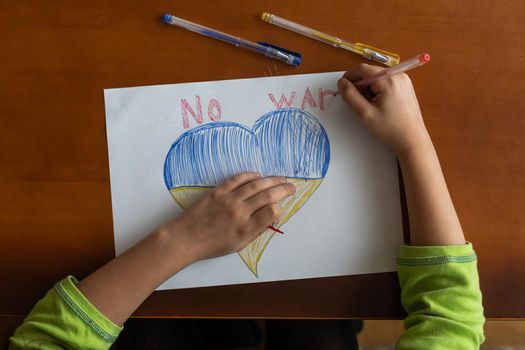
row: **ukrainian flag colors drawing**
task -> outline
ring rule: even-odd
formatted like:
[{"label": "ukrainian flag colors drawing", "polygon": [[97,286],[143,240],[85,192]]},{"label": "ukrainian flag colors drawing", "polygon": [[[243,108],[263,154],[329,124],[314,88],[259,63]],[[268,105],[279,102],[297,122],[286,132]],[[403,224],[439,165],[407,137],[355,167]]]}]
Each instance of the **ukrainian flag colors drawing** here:
[{"label": "ukrainian flag colors drawing", "polygon": [[[179,206],[186,209],[207,191],[234,175],[248,171],[258,171],[264,176],[284,176],[297,187],[296,193],[281,202],[282,215],[275,227],[280,228],[302,207],[323,181],[328,169],[330,160],[330,145],[325,129],[313,115],[301,109],[295,108],[283,108],[268,113],[259,118],[252,129],[238,123],[228,122],[215,122],[194,128],[181,135],[172,145],[166,157],[164,165],[164,178],[166,186]],[[256,239],[238,253],[242,260],[254,275],[258,276],[257,266],[265,249],[275,233],[273,230],[267,229]]]}]

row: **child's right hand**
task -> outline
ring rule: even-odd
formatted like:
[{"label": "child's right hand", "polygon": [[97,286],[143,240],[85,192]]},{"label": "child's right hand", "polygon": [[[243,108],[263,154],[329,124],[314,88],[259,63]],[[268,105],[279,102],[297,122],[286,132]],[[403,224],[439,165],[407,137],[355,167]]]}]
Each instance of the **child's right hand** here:
[{"label": "child's right hand", "polygon": [[345,103],[349,105],[369,130],[391,147],[397,155],[401,156],[425,143],[429,142],[430,138],[426,130],[416,96],[410,79],[404,72],[373,84],[369,87],[374,96],[368,99],[363,96],[352,83],[362,78],[379,72],[384,68],[362,64],[347,71],[338,82],[338,88]]},{"label": "child's right hand", "polygon": [[278,202],[295,193],[295,186],[287,182],[284,177],[272,177],[262,178],[258,173],[242,173],[231,178],[221,185],[217,186],[173,221],[159,229],[173,237],[177,246],[184,245],[183,253],[188,256],[189,263],[199,260],[217,257],[241,250],[267,228],[279,219],[281,212]]}]

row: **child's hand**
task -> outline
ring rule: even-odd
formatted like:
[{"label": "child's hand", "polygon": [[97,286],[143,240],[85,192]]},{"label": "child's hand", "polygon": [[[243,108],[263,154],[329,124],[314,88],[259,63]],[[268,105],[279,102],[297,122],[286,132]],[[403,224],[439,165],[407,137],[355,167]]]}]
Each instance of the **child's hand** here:
[{"label": "child's hand", "polygon": [[426,130],[415,93],[410,78],[404,73],[395,75],[390,78],[375,83],[370,86],[371,93],[368,99],[361,94],[352,83],[364,77],[374,74],[384,68],[362,64],[347,71],[338,82],[338,88],[345,103],[349,105],[366,126],[378,137],[391,147],[399,156],[418,146],[423,142],[428,142],[430,139]]},{"label": "child's hand", "polygon": [[161,228],[171,235],[178,236],[182,241],[190,260],[194,261],[216,257],[239,251],[252,241],[270,225],[277,221],[281,213],[278,202],[295,193],[295,186],[286,182],[285,177],[275,177],[261,178],[259,174],[253,173],[243,173],[231,178],[221,185],[213,189],[171,223]]}]

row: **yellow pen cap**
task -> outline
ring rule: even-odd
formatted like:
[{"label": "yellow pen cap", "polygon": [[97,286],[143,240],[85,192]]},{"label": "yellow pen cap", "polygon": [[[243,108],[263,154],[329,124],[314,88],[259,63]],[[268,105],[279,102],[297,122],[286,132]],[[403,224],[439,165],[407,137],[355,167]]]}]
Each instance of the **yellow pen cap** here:
[{"label": "yellow pen cap", "polygon": [[391,66],[397,65],[400,61],[400,55],[390,52],[368,45],[361,43],[355,43],[355,47],[360,49],[363,53],[362,52],[363,57],[386,65]]}]

